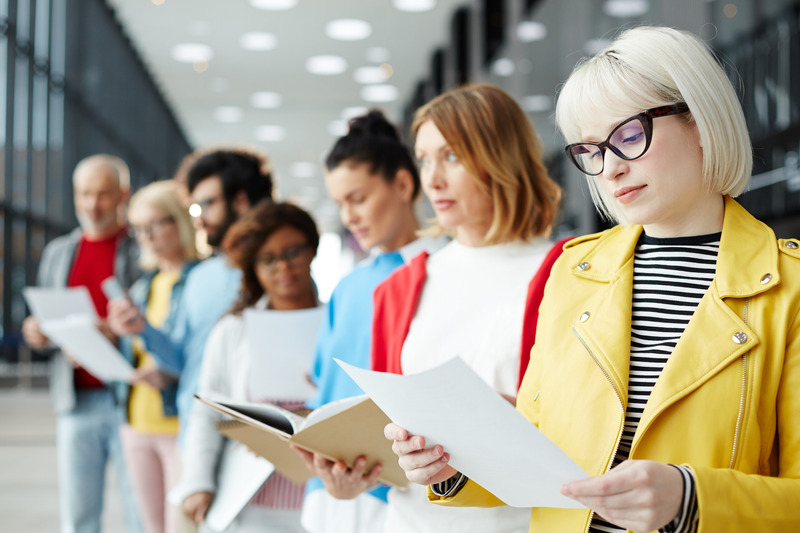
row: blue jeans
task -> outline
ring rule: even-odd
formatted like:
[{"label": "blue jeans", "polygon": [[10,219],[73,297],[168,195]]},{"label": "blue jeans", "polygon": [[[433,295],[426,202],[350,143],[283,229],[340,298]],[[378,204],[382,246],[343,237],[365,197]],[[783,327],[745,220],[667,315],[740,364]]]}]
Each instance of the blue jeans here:
[{"label": "blue jeans", "polygon": [[107,389],[77,391],[75,409],[57,416],[57,447],[61,533],[99,533],[101,529],[101,517],[105,484],[106,465],[110,458],[114,463],[118,490],[122,498],[126,529],[128,533],[140,533],[142,529],[122,455],[119,433],[120,414],[115,405],[113,394]]}]

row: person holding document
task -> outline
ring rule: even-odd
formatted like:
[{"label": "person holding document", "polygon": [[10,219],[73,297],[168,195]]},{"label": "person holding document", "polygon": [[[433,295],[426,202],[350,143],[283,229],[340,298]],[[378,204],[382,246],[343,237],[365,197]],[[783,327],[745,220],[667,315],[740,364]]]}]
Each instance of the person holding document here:
[{"label": "person holding document", "polygon": [[[459,355],[492,388],[511,399],[517,395],[520,367],[520,348],[528,285],[553,246],[546,237],[554,220],[561,190],[549,177],[541,158],[542,146],[524,112],[509,95],[492,85],[478,84],[454,89],[432,100],[416,112],[412,126],[423,189],[436,212],[436,223],[427,233],[435,235],[449,233],[455,239],[430,257],[422,254],[394,273],[376,289],[373,340],[373,370],[416,375]],[[386,532],[515,532],[526,531],[530,510],[515,508],[455,510],[430,505],[421,486],[390,489]]]},{"label": "person holding document", "polygon": [[[121,384],[119,388],[119,404],[127,422],[120,429],[123,452],[130,471],[131,482],[147,533],[176,532],[180,530],[180,516],[177,508],[166,503],[166,493],[177,481],[179,467],[176,446],[178,423],[176,402],[177,378],[160,370],[151,354],[145,350],[139,338],[122,334],[120,341],[121,349],[128,359],[135,362],[136,370],[131,384]],[[171,180],[154,182],[142,188],[131,197],[128,218],[141,249],[140,265],[146,273],[130,289],[130,301],[138,306],[150,324],[168,335],[174,326],[177,307],[188,274],[197,263],[194,225],[181,197],[180,184]],[[109,308],[122,303],[116,298],[109,301]]]},{"label": "person holding document", "polygon": [[[433,250],[442,244],[441,240],[428,238],[418,239],[416,233],[420,228],[413,209],[421,189],[419,175],[409,148],[402,143],[399,133],[380,111],[373,110],[350,121],[349,132],[335,143],[325,161],[325,180],[329,194],[339,207],[342,221],[364,251],[373,251],[370,258],[341,280],[333,291],[319,336],[311,376],[318,389],[307,405],[313,410],[333,401],[363,394],[334,361],[334,356],[362,368],[369,368],[373,291],[388,275],[423,249]],[[303,509],[303,525],[311,533],[364,533],[381,530],[385,518],[386,486],[373,487],[382,468],[378,466],[368,471],[361,465],[349,470],[346,465],[298,449],[309,467],[318,477],[308,482]]]},{"label": "person holding document", "polygon": [[[229,259],[242,273],[242,285],[233,309],[214,326],[207,342],[199,379],[198,394],[205,397],[223,397],[233,401],[270,402],[289,409],[302,407],[303,401],[263,397],[253,392],[259,390],[258,382],[262,377],[253,372],[253,359],[271,347],[262,345],[251,350],[246,338],[242,314],[245,309],[269,309],[284,311],[315,308],[319,303],[309,267],[319,244],[318,229],[309,214],[292,204],[262,201],[241,217],[228,231],[223,242],[223,247]],[[217,491],[216,470],[223,452],[226,439],[216,430],[215,423],[222,419],[222,415],[202,404],[195,403],[190,415],[184,443],[184,466],[178,489],[184,513],[195,523],[202,523]],[[293,483],[274,471],[227,531],[240,533],[258,531],[302,532],[300,516],[304,487]],[[281,367],[269,371],[282,372]]]},{"label": "person holding document", "polygon": [[[563,484],[560,492],[588,507],[583,510],[534,508],[529,530],[570,532],[729,531],[783,532],[800,530],[800,426],[796,423],[800,405],[800,241],[776,239],[772,229],[752,217],[733,198],[746,190],[752,166],[752,152],[742,110],[728,77],[704,42],[688,32],[655,26],[629,29],[597,55],[579,64],[563,87],[557,104],[556,119],[568,143],[566,154],[587,177],[598,211],[621,224],[609,230],[570,241],[555,265],[542,302],[537,339],[518,399],[517,409],[593,477]],[[392,424],[385,428],[409,480],[430,485],[429,499],[442,505],[497,506],[500,501],[447,466],[448,452]]]},{"label": "person holding document", "polygon": [[[79,533],[96,533],[100,531],[106,468],[109,459],[114,463],[117,482],[122,499],[126,530],[131,533],[141,531],[141,525],[121,451],[119,435],[120,420],[113,388],[73,361],[69,361],[61,351],[55,351],[50,368],[50,387],[57,418],[57,455],[61,530]],[[101,321],[99,327],[112,342],[118,341],[105,322],[107,299],[100,284],[111,275],[116,276],[123,287],[129,287],[141,274],[138,265],[139,250],[124,221],[124,209],[129,196],[130,174],[126,163],[113,155],[97,154],[80,160],[73,173],[73,186],[75,211],[80,227],[48,243],[43,252],[39,267],[37,285],[41,287],[86,287]],[[25,341],[33,349],[51,349],[52,345],[34,316],[24,319],[22,330]]]}]

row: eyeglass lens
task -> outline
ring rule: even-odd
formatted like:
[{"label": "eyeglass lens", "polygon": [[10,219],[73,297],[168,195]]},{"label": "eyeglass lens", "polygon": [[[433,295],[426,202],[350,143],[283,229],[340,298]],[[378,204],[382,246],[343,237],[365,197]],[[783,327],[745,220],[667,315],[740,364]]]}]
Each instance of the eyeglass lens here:
[{"label": "eyeglass lens", "polygon": [[602,173],[604,164],[604,151],[601,145],[606,144],[617,154],[628,160],[635,159],[643,155],[648,145],[646,131],[641,116],[636,116],[617,126],[605,143],[595,144],[579,144],[572,146],[570,153],[580,170],[587,174],[594,175]]}]

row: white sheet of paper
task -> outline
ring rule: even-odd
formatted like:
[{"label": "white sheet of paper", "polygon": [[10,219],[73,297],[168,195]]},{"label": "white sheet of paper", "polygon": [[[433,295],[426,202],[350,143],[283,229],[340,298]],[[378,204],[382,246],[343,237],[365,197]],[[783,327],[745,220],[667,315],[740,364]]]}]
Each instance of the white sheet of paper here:
[{"label": "white sheet of paper", "polygon": [[109,340],[98,330],[95,324],[95,318],[84,315],[73,315],[68,317],[59,319],[52,319],[41,322],[42,331],[56,344],[93,375],[104,381],[118,381],[129,382],[134,369],[131,365]]},{"label": "white sheet of paper", "polygon": [[72,315],[85,315],[93,317],[97,317],[96,311],[86,286],[67,288],[56,288],[24,287],[22,292],[35,318],[41,322],[53,319],[60,319]]},{"label": "white sheet of paper", "polygon": [[220,463],[217,485],[217,492],[206,516],[206,529],[215,532],[222,532],[226,530],[263,484],[274,470],[274,466],[267,460],[252,453],[243,444],[233,441],[228,441]]},{"label": "white sheet of paper", "polygon": [[316,308],[291,311],[256,310],[247,309],[243,312],[246,339],[251,351],[251,376],[258,376],[258,380],[250,381],[251,391],[256,397],[276,399],[305,400],[311,398],[316,391],[306,378],[312,363],[318,332],[325,312],[324,305]]},{"label": "white sheet of paper", "polygon": [[392,421],[408,430],[411,434],[425,436],[427,446],[442,445],[451,458],[450,464],[509,505],[519,507],[584,508],[581,504],[560,494],[560,487],[566,482],[590,477],[579,466],[467,366],[461,358],[456,358],[421,374],[405,376],[364,370],[337,360],[339,364]]}]

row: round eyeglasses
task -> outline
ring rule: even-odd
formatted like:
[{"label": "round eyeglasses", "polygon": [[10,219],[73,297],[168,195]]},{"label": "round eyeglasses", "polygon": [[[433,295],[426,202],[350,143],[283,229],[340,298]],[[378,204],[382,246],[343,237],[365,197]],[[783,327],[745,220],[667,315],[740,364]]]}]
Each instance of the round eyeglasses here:
[{"label": "round eyeglasses", "polygon": [[262,256],[255,257],[255,264],[265,267],[268,271],[273,273],[277,271],[280,262],[283,261],[291,266],[295,266],[300,263],[300,260],[309,248],[310,247],[306,244],[289,247],[280,254],[269,254]]},{"label": "round eyeglasses", "polygon": [[689,111],[688,105],[682,101],[675,104],[653,108],[633,116],[619,123],[611,132],[606,140],[598,143],[592,142],[584,142],[567,145],[565,150],[571,160],[580,171],[588,175],[595,176],[601,174],[604,169],[604,162],[605,150],[609,149],[620,158],[626,160],[634,160],[644,155],[651,144],[653,123],[654,118],[684,113]]}]

